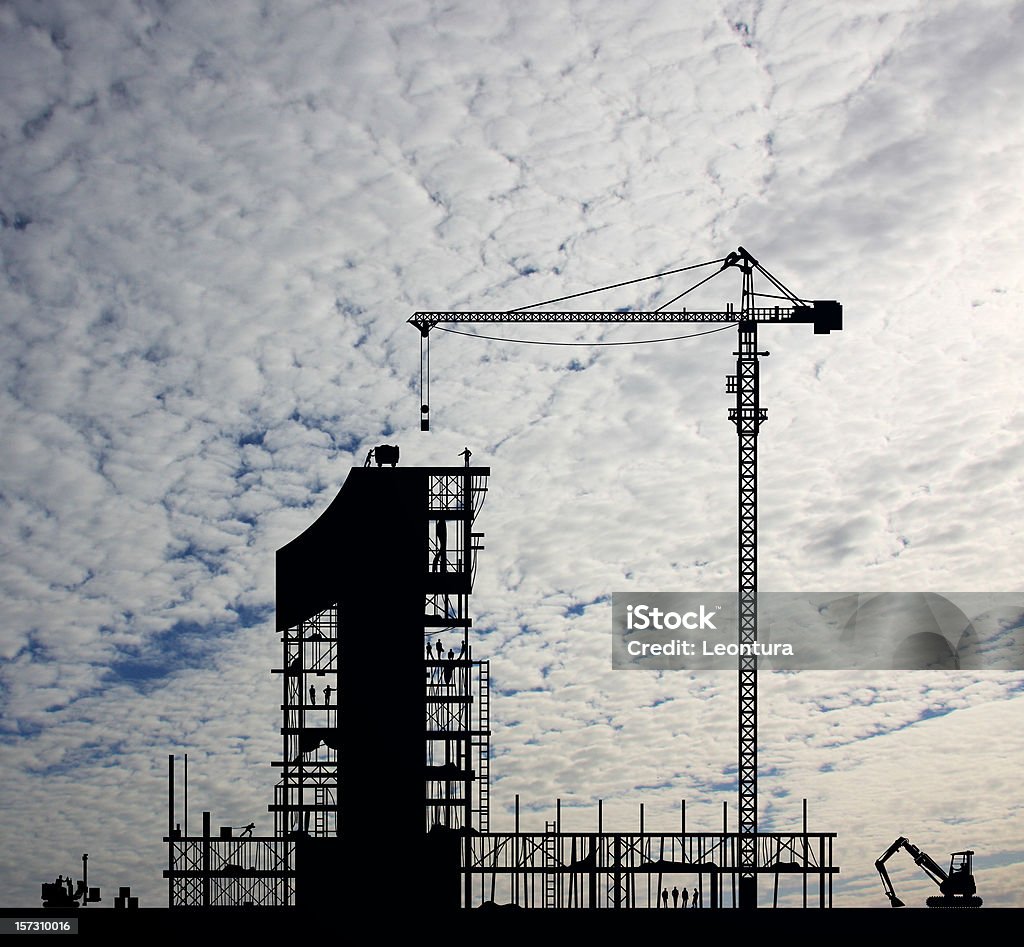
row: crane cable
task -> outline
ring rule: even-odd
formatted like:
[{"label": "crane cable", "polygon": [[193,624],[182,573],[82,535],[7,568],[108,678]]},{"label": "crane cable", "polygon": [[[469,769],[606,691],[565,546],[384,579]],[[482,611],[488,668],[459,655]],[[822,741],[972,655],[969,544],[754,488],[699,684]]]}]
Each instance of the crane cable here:
[{"label": "crane cable", "polygon": [[519,307],[507,312],[519,312],[550,304],[580,297],[607,290],[629,285],[648,280],[676,274],[714,264],[725,263],[725,257],[719,259],[675,269],[600,287]]},{"label": "crane cable", "polygon": [[[520,339],[484,335],[449,328],[436,324],[432,327],[448,333],[486,340],[520,344],[564,346],[585,346],[596,347],[650,344],[689,339],[721,332],[736,325],[739,319],[715,328],[689,334],[655,339],[605,342],[572,342]],[[524,312],[535,308],[637,283],[725,262],[728,258],[722,258],[658,273],[539,302],[507,311],[511,313]],[[429,332],[420,334],[420,378],[421,430],[429,430]],[[700,286],[722,271],[723,266],[664,304],[655,311],[659,312]],[[767,274],[780,289],[786,290]]]},{"label": "crane cable", "polygon": [[694,338],[719,332],[735,326],[737,322],[729,322],[716,328],[690,334],[656,339],[601,342],[572,342],[541,340],[517,339],[485,335],[447,328],[439,325],[433,327],[442,331],[469,337],[488,340],[521,344],[564,346],[619,346],[657,343]]},{"label": "crane cable", "polygon": [[[615,346],[649,344],[689,339],[716,333],[735,325],[738,320],[713,329],[676,336],[653,339],[604,342],[573,342],[521,339],[492,336],[452,329],[439,325],[433,327],[443,331],[473,338],[520,344],[566,346]],[[718,259],[658,273],[539,302],[507,311],[509,313],[525,312],[535,308],[641,282],[708,266],[724,263],[726,258]],[[653,311],[660,312],[692,291],[707,282],[722,270],[717,270]],[[426,350],[429,354],[429,336]],[[421,367],[421,390],[423,385],[422,372]],[[421,337],[421,353],[423,343]]]}]

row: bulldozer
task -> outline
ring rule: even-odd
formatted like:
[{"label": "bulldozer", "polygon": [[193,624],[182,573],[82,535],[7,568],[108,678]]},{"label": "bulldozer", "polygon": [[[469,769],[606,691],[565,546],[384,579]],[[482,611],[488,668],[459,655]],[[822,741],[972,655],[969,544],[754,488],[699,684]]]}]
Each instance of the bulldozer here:
[{"label": "bulldozer", "polygon": [[898,837],[874,863],[880,876],[885,893],[892,907],[902,907],[906,905],[896,895],[885,865],[888,859],[902,848],[906,850],[939,888],[941,896],[926,898],[926,905],[930,908],[979,908],[983,903],[982,898],[976,895],[976,885],[973,873],[973,849],[951,853],[950,867],[948,873],[932,858],[904,837]]}]

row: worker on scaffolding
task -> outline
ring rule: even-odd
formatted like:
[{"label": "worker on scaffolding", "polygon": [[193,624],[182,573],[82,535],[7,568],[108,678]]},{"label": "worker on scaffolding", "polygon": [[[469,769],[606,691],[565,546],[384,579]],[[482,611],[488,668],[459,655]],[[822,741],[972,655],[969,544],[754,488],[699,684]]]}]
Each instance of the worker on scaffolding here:
[{"label": "worker on scaffolding", "polygon": [[432,567],[432,572],[447,572],[447,525],[445,519],[437,519],[435,522],[435,534],[437,546],[433,560]]}]

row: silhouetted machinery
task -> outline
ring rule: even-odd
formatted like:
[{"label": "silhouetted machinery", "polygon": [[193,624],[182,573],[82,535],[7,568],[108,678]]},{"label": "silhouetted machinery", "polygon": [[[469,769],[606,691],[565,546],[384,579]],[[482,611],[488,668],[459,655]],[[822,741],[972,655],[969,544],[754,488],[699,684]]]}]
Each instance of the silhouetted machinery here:
[{"label": "silhouetted machinery", "polygon": [[41,896],[44,908],[58,908],[65,909],[83,907],[90,903],[101,902],[100,887],[88,887],[88,854],[83,854],[83,879],[78,881],[77,887],[73,887],[70,876],[66,878],[59,876],[54,882],[42,883],[41,888]]},{"label": "silhouetted machinery", "polygon": [[[581,292],[506,311],[418,311],[409,321],[421,334],[421,430],[429,431],[429,338],[431,331],[456,324],[554,323],[565,324],[628,324],[720,323],[738,328],[736,375],[726,377],[726,392],[736,396],[735,407],[729,409],[729,418],[736,426],[738,437],[739,563],[738,580],[738,641],[741,646],[757,642],[757,439],[760,426],[768,419],[760,399],[759,372],[760,357],[770,354],[757,346],[758,323],[792,323],[813,325],[814,334],[829,334],[843,329],[843,306],[836,300],[809,300],[796,296],[741,246],[723,258]],[[757,657],[739,653],[739,726],[737,780],[739,800],[739,902],[742,907],[756,907],[756,880],[758,871],[757,764]],[[628,309],[555,311],[540,307],[698,268],[717,265],[721,267],[652,311]],[[733,267],[742,272],[742,297],[739,311],[730,302],[725,310],[673,310],[668,308],[718,274]],[[754,271],[769,280],[773,293],[754,292]],[[664,339],[695,337],[715,330]]]},{"label": "silhouetted machinery", "polygon": [[972,870],[973,851],[969,850],[952,853],[948,873],[926,853],[921,850],[904,837],[900,837],[876,860],[875,866],[879,873],[885,893],[893,907],[905,906],[895,893],[885,865],[886,861],[901,848],[905,848],[914,860],[939,887],[943,896],[926,898],[926,905],[931,908],[978,908],[984,901],[976,895],[976,885]]},{"label": "silhouetted machinery", "polygon": [[398,445],[379,445],[370,450],[366,458],[364,466],[369,467],[372,460],[375,460],[378,468],[388,463],[393,469],[398,463],[400,450]]}]

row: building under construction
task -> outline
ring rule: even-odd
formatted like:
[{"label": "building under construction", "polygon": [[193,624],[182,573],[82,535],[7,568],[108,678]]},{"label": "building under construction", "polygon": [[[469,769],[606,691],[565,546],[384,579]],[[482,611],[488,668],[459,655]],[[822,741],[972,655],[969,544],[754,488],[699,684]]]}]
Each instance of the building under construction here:
[{"label": "building under construction", "polygon": [[[315,523],[277,553],[277,628],[281,636],[282,756],[272,764],[281,773],[270,808],[274,815],[274,836],[252,837],[252,827],[212,829],[210,813],[204,811],[201,834],[190,834],[176,798],[176,762],[170,759],[167,880],[170,907],[275,906],[320,909],[344,899],[374,910],[401,905],[439,910],[509,905],[551,909],[642,908],[666,906],[667,886],[690,886],[701,908],[737,907],[737,883],[750,873],[749,858],[740,858],[741,832],[690,830],[683,805],[677,832],[646,832],[642,805],[636,830],[606,828],[600,804],[592,831],[562,831],[559,803],[543,826],[521,827],[517,798],[513,831],[492,831],[489,816],[489,664],[470,643],[470,600],[483,534],[473,529],[487,493],[489,467],[470,467],[468,452],[464,467],[353,467],[340,493]],[[762,906],[778,903],[781,878],[804,907],[832,907],[833,833],[809,833],[805,810],[801,832],[756,833],[755,897]],[[364,879],[354,890],[338,892],[339,876]]]}]

